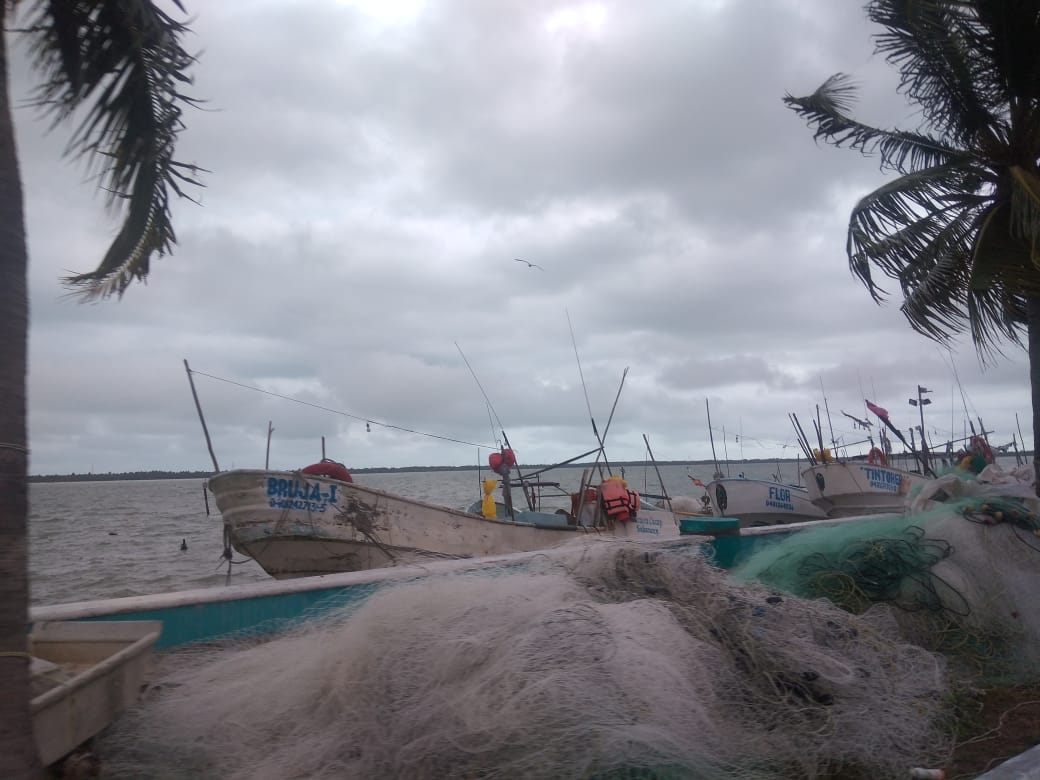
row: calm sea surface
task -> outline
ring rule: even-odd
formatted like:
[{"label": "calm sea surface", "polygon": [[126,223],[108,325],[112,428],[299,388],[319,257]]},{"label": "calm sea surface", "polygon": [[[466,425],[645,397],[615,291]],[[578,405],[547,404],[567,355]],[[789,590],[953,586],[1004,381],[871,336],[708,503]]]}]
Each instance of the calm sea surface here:
[{"label": "calm sea surface", "polygon": [[[208,515],[203,479],[56,483],[35,483],[30,486],[30,567],[31,601],[34,605],[54,604],[264,581],[270,579],[253,561],[232,565],[229,578],[227,561],[222,560],[222,525],[210,495]],[[479,479],[491,473],[470,471],[376,473],[356,475],[358,483],[443,505],[463,508],[480,498]],[[700,496],[703,492],[691,483],[688,474],[707,482],[712,477],[712,465],[660,466],[664,487],[670,496]],[[729,475],[771,479],[779,468],[782,480],[797,482],[798,463],[792,462],[729,465]],[[661,485],[652,466],[626,467],[625,475],[631,487],[645,493],[661,494]],[[561,468],[540,476],[543,481],[558,481],[566,491],[578,490],[582,468]],[[188,549],[180,550],[183,539]]]}]

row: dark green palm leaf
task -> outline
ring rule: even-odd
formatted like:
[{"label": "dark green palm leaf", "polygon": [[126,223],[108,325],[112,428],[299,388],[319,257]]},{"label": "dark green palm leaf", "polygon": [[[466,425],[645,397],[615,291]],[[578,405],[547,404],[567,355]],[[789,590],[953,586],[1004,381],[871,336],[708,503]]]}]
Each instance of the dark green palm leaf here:
[{"label": "dark green palm leaf", "polygon": [[898,279],[905,291],[908,279],[914,278],[919,263],[931,260],[961,245],[970,231],[974,215],[981,207],[979,198],[972,193],[985,181],[984,173],[971,166],[958,163],[919,170],[890,181],[860,200],[854,208],[850,217],[847,248],[853,272],[864,281],[875,300],[883,298],[883,292],[873,280],[870,269],[873,264],[889,277]]},{"label": "dark green palm leaf", "polygon": [[947,0],[873,0],[868,7],[868,17],[885,28],[885,32],[876,37],[876,50],[900,70],[901,91],[922,108],[926,122],[968,149],[976,144],[981,134],[1006,133],[1006,124],[1002,113],[1005,103],[993,90],[994,75],[985,60],[976,55],[982,31],[971,4],[951,2]]},{"label": "dark green palm leaf", "polygon": [[187,28],[156,7],[150,0],[53,0],[41,4],[26,31],[33,38],[34,63],[47,77],[34,101],[52,114],[57,125],[86,103],[86,113],[68,145],[68,154],[87,157],[90,167],[99,169],[111,209],[125,212],[123,225],[96,270],[68,277],[65,282],[88,300],[123,293],[133,280],[146,278],[152,256],[168,253],[175,241],[170,209],[170,192],[186,197],[185,185],[198,185],[199,167],[174,160],[174,146],[182,126],[182,106],[195,104],[182,90],[192,82],[186,72],[195,60],[179,43]]},{"label": "dark green palm leaf", "polygon": [[883,169],[906,173],[918,168],[940,166],[971,159],[968,155],[932,136],[910,132],[878,129],[855,121],[848,114],[855,92],[855,85],[847,75],[840,73],[830,76],[812,95],[798,98],[786,94],[783,101],[814,128],[814,137],[839,147],[846,146],[866,154],[879,154]]}]

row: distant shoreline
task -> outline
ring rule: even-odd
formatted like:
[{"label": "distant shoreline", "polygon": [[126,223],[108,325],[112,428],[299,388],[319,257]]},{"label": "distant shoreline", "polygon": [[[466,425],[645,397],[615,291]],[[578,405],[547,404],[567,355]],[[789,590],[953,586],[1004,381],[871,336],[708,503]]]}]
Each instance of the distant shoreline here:
[{"label": "distant shoreline", "polygon": [[[108,481],[155,480],[178,479],[206,479],[213,475],[213,470],[199,471],[181,471],[177,472],[153,470],[149,471],[114,473],[92,473],[56,475],[33,475],[28,478],[29,483]],[[357,467],[349,467],[352,474],[460,471],[489,471],[487,466],[466,465],[460,466]],[[525,472],[550,468],[587,468],[593,466],[592,462],[561,465],[549,464],[522,464],[521,468]],[[700,460],[698,461],[657,461],[656,466],[713,466],[713,460]],[[728,463],[760,463],[797,462],[794,458],[781,459],[767,458],[759,459],[732,460]],[[654,464],[643,461],[612,462],[609,466],[630,468],[645,467],[652,468]]]},{"label": "distant shoreline", "polygon": [[[33,475],[28,477],[29,483],[115,481],[189,479],[207,479],[215,473],[211,470],[201,471],[184,471],[176,472],[155,470],[151,471],[114,473],[94,473],[55,475]],[[416,472],[489,471],[487,466],[467,465],[459,466],[358,467],[348,469],[354,474],[403,473]],[[549,464],[523,464],[521,468],[525,472],[551,468],[587,468],[593,466],[592,462],[561,465]],[[713,460],[705,461],[658,461],[656,466],[713,466]],[[611,467],[633,468],[654,465],[639,461],[637,462],[610,462]],[[733,463],[775,463],[777,459],[748,459],[740,461],[729,461]],[[782,459],[781,462],[795,462],[795,459]]]},{"label": "distant shoreline", "polygon": [[[30,483],[78,482],[89,482],[186,479],[207,479],[214,473],[210,470],[200,471],[154,471],[93,473],[56,475],[32,475],[27,478]],[[355,474],[462,471],[489,471],[487,466],[466,465],[460,466],[356,467],[349,470]],[[691,466],[701,467],[714,465],[714,460],[703,460],[659,461],[655,463],[640,461],[611,462],[610,467],[625,468]],[[804,458],[758,458],[724,461],[718,461],[720,465],[789,463],[804,462]],[[574,469],[592,467],[593,462],[562,464],[522,464],[522,471],[527,472],[552,468],[563,468]],[[1019,451],[1022,457],[1033,458],[1033,451]],[[999,457],[1012,458],[1015,454],[1003,453]],[[866,455],[849,459],[865,459]]]}]

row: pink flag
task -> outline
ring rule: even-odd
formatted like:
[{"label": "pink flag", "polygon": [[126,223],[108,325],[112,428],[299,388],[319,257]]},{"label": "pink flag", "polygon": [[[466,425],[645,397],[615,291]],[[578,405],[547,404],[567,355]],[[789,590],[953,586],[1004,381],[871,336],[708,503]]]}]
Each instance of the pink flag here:
[{"label": "pink flag", "polygon": [[874,413],[878,416],[884,419],[888,419],[888,411],[885,409],[876,405],[865,399],[865,403],[868,409]]},{"label": "pink flag", "polygon": [[699,479],[692,476],[688,475],[692,482],[696,485],[702,487],[704,487],[704,483],[700,480]]}]

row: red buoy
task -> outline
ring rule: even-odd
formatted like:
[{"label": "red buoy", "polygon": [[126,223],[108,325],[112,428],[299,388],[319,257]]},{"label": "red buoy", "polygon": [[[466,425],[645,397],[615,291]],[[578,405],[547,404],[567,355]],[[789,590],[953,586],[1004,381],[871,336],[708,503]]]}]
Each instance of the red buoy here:
[{"label": "red buoy", "polygon": [[301,469],[301,473],[311,475],[325,477],[348,483],[353,482],[352,476],[347,468],[343,464],[330,460],[326,459],[317,463],[309,465]]}]

